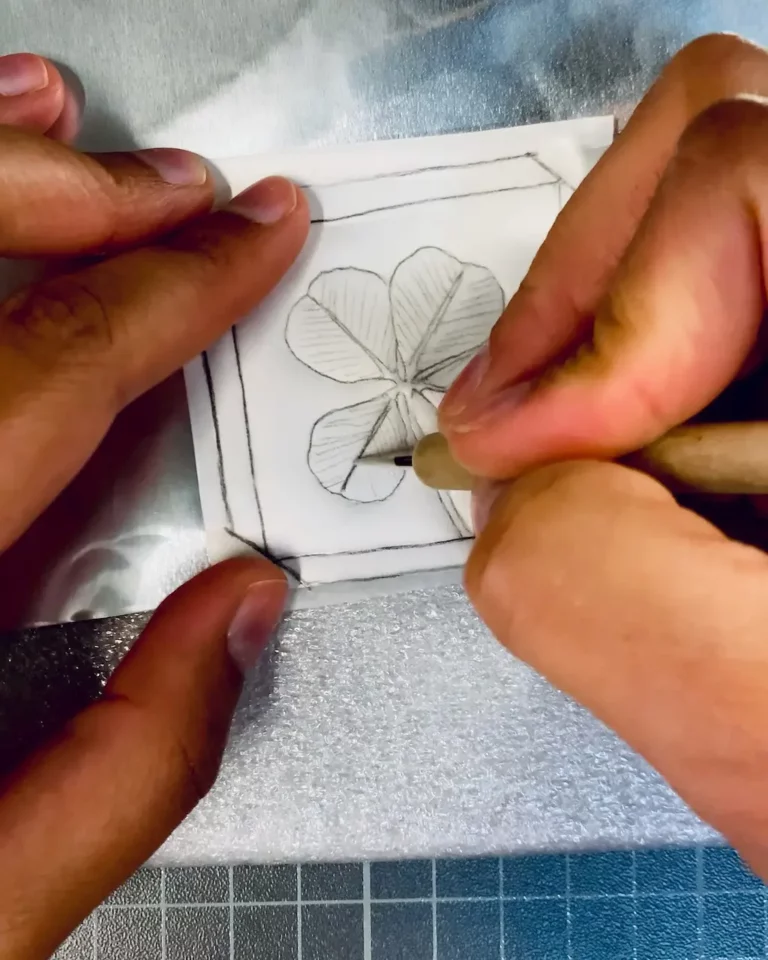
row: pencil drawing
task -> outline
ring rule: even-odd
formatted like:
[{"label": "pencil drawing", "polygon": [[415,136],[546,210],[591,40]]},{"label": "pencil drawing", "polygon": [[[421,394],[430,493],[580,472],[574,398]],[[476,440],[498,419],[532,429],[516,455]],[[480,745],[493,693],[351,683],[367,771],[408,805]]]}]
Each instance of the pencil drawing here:
[{"label": "pencil drawing", "polygon": [[548,179],[530,183],[515,183],[481,189],[475,187],[466,191],[421,197],[408,200],[391,200],[383,204],[336,215],[325,214],[313,216],[310,222],[314,225],[339,223],[390,211],[428,204],[439,204],[448,201],[460,201],[497,194],[501,195],[521,191],[536,191],[542,187],[555,186],[559,189],[563,186],[571,186],[535,152],[522,153],[454,164],[442,164],[374,175],[316,184],[308,183],[301,186],[321,192],[330,188],[366,183],[374,183],[378,180],[393,181],[449,171],[456,172],[481,167],[490,167],[512,161],[528,160],[535,164]]},{"label": "pencil drawing", "polygon": [[[286,325],[286,343],[296,358],[316,373],[341,383],[379,382],[381,392],[369,399],[326,412],[313,425],[308,447],[308,466],[318,481],[329,492],[357,502],[377,502],[392,495],[405,477],[403,470],[375,470],[358,466],[358,458],[408,449],[436,427],[438,402],[455,377],[483,344],[504,307],[504,292],[492,272],[484,266],[462,261],[438,247],[421,247],[399,263],[388,282],[372,271],[346,266],[319,273],[310,284],[306,294],[291,308]],[[448,493],[440,498],[460,537],[470,533]]]},{"label": "pencil drawing", "polygon": [[[414,161],[393,171],[377,163],[320,167],[316,177],[298,177],[311,191],[315,246],[258,336],[248,328],[237,328],[203,356],[196,384],[208,394],[206,475],[218,536],[210,541],[216,556],[256,549],[277,563],[304,589],[318,583],[394,579],[411,570],[431,570],[462,563],[471,537],[468,494],[428,490],[400,467],[359,465],[360,458],[409,450],[425,435],[437,429],[437,411],[444,393],[486,340],[506,301],[498,277],[511,284],[519,271],[518,250],[525,255],[540,225],[568,200],[578,170],[556,151],[503,151],[485,152],[436,155],[427,150],[425,164],[417,147],[408,157]],[[505,249],[514,244],[511,267],[488,268],[472,231],[482,230],[484,209],[519,196],[511,205],[520,215],[498,240]],[[422,238],[432,233],[438,245],[422,246],[387,218],[413,206],[430,224],[433,213],[463,223],[460,245],[454,230],[418,229]],[[290,393],[272,422],[257,420],[270,386]],[[284,515],[286,488],[302,492],[294,509]],[[407,254],[392,270],[392,243]],[[371,217],[371,241],[363,234],[365,217]],[[378,223],[387,227],[378,241]],[[303,376],[291,363],[304,364]]]},{"label": "pencil drawing", "polygon": [[297,182],[297,187],[313,189],[346,186],[363,183],[367,184],[382,180],[389,181],[413,177],[419,175],[486,167],[507,161],[528,159],[532,160],[540,166],[556,180],[560,176],[544,166],[535,152],[528,151],[523,153],[509,154],[456,163],[445,163],[415,166],[410,168],[358,176],[352,176],[333,181],[324,180],[320,182]]},{"label": "pencil drawing", "polygon": [[267,544],[264,517],[256,477],[256,470],[251,433],[250,420],[247,414],[247,397],[237,330],[236,326],[230,329],[242,406],[244,413],[243,421],[244,421],[245,436],[250,472],[261,539],[266,550]]},{"label": "pencil drawing", "polygon": [[257,483],[250,424],[247,409],[246,389],[236,327],[233,327],[212,350],[204,351],[201,355],[202,367],[206,385],[211,415],[216,454],[217,470],[221,502],[224,510],[226,529],[233,530],[235,526],[231,501],[226,477],[219,407],[216,394],[213,366],[214,353],[231,343],[242,408],[242,422],[245,433],[245,446],[249,461],[249,466],[253,489],[254,502],[258,520],[259,535],[265,552],[269,553],[263,512]]},{"label": "pencil drawing", "polygon": [[233,522],[224,470],[224,460],[217,402],[210,360],[209,351],[204,351],[201,355],[202,366],[209,398],[217,460],[217,469],[221,498],[225,513],[226,524],[231,527]]},{"label": "pencil drawing", "polygon": [[538,190],[541,186],[556,185],[562,181],[553,180],[542,183],[501,187],[484,190],[475,189],[460,193],[385,204],[375,207],[336,216],[319,216],[311,218],[310,223],[314,225],[336,223],[356,219],[374,214],[429,204],[473,199],[478,197],[507,194],[512,192]]}]

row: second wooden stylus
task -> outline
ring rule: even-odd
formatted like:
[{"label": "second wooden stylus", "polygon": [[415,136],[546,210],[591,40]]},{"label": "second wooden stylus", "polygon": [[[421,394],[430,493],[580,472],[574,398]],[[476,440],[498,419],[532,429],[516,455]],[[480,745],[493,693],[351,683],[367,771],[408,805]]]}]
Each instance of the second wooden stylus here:
[{"label": "second wooden stylus", "polygon": [[[768,494],[768,422],[752,422],[690,425],[676,428],[649,445],[622,458],[621,462],[645,472],[659,480],[675,492],[702,492],[718,494]],[[369,466],[412,467],[421,481],[430,488],[446,490],[467,490],[473,487],[475,479],[466,469],[454,460],[444,437],[438,433],[423,437],[413,451],[373,457],[362,457],[358,462]]]}]

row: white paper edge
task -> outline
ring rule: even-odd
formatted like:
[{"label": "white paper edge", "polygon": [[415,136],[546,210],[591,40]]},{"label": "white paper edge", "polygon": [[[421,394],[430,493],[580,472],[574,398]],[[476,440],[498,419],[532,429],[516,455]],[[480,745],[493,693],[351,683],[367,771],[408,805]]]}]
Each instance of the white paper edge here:
[{"label": "white paper edge", "polygon": [[[468,162],[475,154],[485,158],[498,140],[499,156],[507,154],[511,145],[524,152],[529,149],[546,154],[548,143],[556,156],[546,156],[555,172],[567,182],[579,183],[612,142],[615,131],[615,117],[603,116],[486,131],[357,144],[324,149],[313,148],[216,160],[214,166],[233,195],[262,177],[280,173],[300,183],[328,183],[339,179],[365,161],[365,176],[395,173],[412,167],[414,147],[420,151],[420,162],[431,164]],[[371,597],[461,583],[463,567],[416,571],[361,581],[352,580],[298,587],[292,590],[288,610],[310,609],[332,604],[354,602]],[[221,528],[205,530],[209,555],[253,555],[252,551]],[[199,356],[187,367],[187,385],[200,376],[202,364]],[[195,445],[196,468],[199,472],[196,443]]]}]

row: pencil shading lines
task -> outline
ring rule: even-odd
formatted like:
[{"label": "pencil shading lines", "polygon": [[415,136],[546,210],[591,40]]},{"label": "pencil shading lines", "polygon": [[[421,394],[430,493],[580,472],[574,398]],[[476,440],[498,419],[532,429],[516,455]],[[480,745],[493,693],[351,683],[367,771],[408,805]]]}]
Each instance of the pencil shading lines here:
[{"label": "pencil shading lines", "polygon": [[329,492],[360,503],[383,501],[395,492],[405,476],[405,471],[397,468],[367,469],[357,464],[360,457],[378,455],[394,449],[405,449],[408,443],[408,431],[398,406],[390,394],[385,393],[363,402],[332,410],[320,417],[313,426],[307,456],[309,468],[323,487]]},{"label": "pencil shading lines", "polygon": [[[443,394],[466,364],[485,343],[492,327],[504,308],[504,291],[491,270],[481,265],[463,261],[439,247],[425,245],[397,264],[388,283],[379,274],[347,266],[322,272],[312,280],[306,293],[290,310],[286,325],[286,341],[295,358],[317,373],[341,383],[380,380],[380,393],[368,399],[330,410],[315,420],[309,437],[307,459],[310,471],[328,492],[361,503],[383,502],[395,493],[405,477],[403,469],[359,465],[359,458],[386,454],[408,449],[437,427],[437,406]],[[469,534],[468,522],[447,492],[439,497],[459,537]]]},{"label": "pencil shading lines", "polygon": [[429,382],[429,373],[440,369],[460,356],[470,356],[484,344],[492,325],[502,312],[504,305],[504,292],[492,272],[486,268],[472,263],[465,263],[438,247],[423,247],[397,265],[390,283],[392,319],[404,379]]},{"label": "pencil shading lines", "polygon": [[478,348],[473,347],[454,356],[448,358],[423,371],[421,375],[424,381],[428,382],[432,390],[445,393],[467,364],[478,353]]},{"label": "pencil shading lines", "polygon": [[317,373],[339,382],[353,382],[388,377],[396,362],[397,347],[392,325],[387,284],[379,275],[370,271],[350,267],[321,272],[310,284],[307,293],[291,308],[286,326],[286,342],[294,356]]}]

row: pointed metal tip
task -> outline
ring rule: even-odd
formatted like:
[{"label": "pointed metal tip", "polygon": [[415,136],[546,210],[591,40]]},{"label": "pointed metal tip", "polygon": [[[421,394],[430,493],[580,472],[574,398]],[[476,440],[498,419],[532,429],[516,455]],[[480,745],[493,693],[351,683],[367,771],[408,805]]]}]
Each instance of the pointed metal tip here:
[{"label": "pointed metal tip", "polygon": [[383,455],[365,456],[357,458],[355,462],[359,465],[386,466],[390,467],[405,468],[412,467],[412,453],[393,453]]}]

